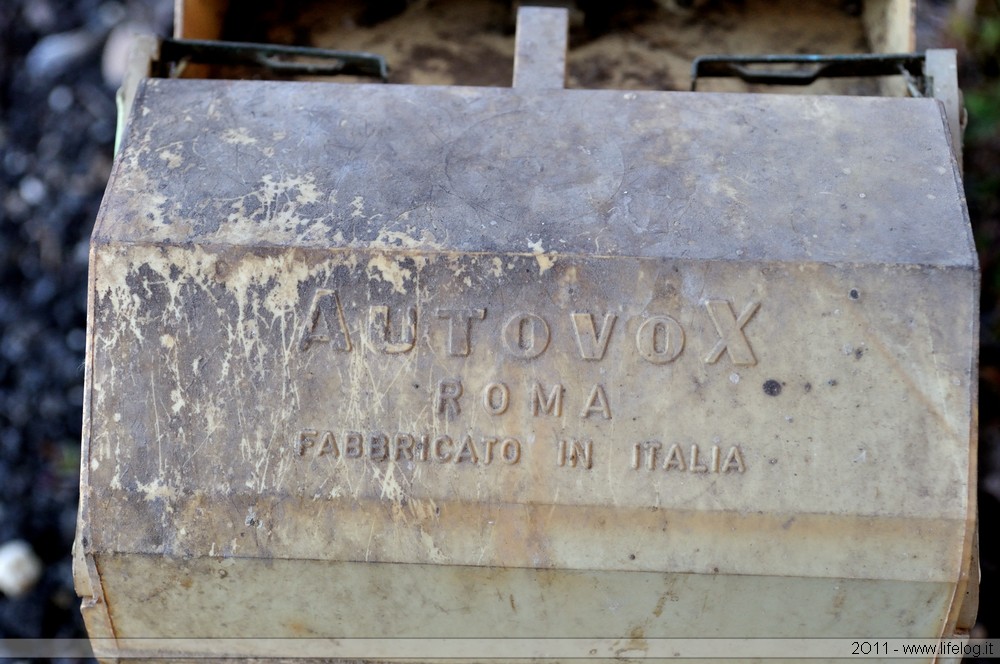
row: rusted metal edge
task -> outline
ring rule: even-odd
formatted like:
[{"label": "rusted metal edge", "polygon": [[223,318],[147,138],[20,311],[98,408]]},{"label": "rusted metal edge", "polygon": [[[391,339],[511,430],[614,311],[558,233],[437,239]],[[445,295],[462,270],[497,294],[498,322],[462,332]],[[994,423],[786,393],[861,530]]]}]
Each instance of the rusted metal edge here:
[{"label": "rusted metal edge", "polygon": [[159,60],[154,64],[153,75],[159,77],[174,77],[186,63],[239,65],[259,67],[281,75],[335,76],[348,75],[377,78],[384,82],[388,81],[388,68],[384,57],[371,53],[322,49],[309,47],[239,42],[175,39],[168,38],[161,41]]},{"label": "rusted metal edge", "polygon": [[[807,54],[729,55],[711,55],[696,57],[692,64],[690,91],[696,91],[698,78],[734,77],[751,84],[805,86],[821,78],[870,77],[902,75],[906,78],[923,79],[925,55],[918,53],[896,54],[855,54],[833,55]],[[791,70],[784,65],[799,65]]]}]

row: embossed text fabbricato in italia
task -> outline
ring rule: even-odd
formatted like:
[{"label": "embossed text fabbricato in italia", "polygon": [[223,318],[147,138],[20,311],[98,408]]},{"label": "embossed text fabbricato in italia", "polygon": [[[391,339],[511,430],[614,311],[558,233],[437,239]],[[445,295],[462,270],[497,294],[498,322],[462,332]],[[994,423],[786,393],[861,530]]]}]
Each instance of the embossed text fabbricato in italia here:
[{"label": "embossed text fabbricato in italia", "polygon": [[974,400],[978,276],[961,187],[940,107],[930,99],[811,97],[622,92],[149,79],[141,85],[92,242],[85,440],[77,576],[92,637],[609,638],[640,654],[644,638],[859,636],[929,638],[961,632],[973,548]]}]

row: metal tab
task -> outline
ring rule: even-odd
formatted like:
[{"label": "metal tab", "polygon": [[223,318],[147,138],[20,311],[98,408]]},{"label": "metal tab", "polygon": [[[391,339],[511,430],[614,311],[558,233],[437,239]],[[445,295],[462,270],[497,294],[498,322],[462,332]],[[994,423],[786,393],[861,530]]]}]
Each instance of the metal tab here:
[{"label": "metal tab", "polygon": [[513,84],[515,88],[540,90],[545,89],[561,89],[565,86],[566,57],[568,42],[568,10],[564,8],[540,7],[519,7],[517,17]]},{"label": "metal tab", "polygon": [[957,55],[954,49],[930,49],[926,52],[925,75],[928,81],[929,94],[943,103],[953,146],[960,169],[962,165],[962,137],[965,125],[965,110],[962,103],[957,77]]}]

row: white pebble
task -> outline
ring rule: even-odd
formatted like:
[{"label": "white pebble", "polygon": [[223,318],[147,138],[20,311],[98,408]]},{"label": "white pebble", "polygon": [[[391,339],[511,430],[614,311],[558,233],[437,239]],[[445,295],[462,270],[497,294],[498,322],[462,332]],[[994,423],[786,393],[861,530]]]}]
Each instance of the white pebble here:
[{"label": "white pebble", "polygon": [[125,8],[120,2],[110,1],[101,4],[97,9],[97,17],[100,23],[105,27],[110,28],[118,24],[123,21],[127,13]]},{"label": "white pebble", "polygon": [[40,180],[32,176],[27,176],[19,182],[18,192],[24,202],[32,206],[37,205],[44,200],[46,193],[46,187]]},{"label": "white pebble", "polygon": [[47,0],[29,0],[22,10],[22,15],[26,23],[35,31],[45,33],[49,32],[56,21],[56,13]]},{"label": "white pebble", "polygon": [[59,85],[52,89],[48,97],[48,104],[51,109],[58,113],[64,112],[68,110],[73,106],[74,98],[72,91],[67,86]]},{"label": "white pebble", "polygon": [[95,46],[97,42],[97,37],[83,29],[75,31],[49,35],[41,39],[31,50],[25,58],[25,66],[29,74],[35,78],[46,78],[58,76],[87,55]]},{"label": "white pebble", "polygon": [[123,79],[128,66],[129,57],[138,34],[151,33],[151,29],[141,24],[126,22],[116,26],[111,32],[105,44],[102,55],[102,75],[108,87],[114,89],[121,85]]},{"label": "white pebble", "polygon": [[28,543],[22,540],[14,540],[0,546],[0,591],[9,597],[19,597],[32,589],[41,577],[43,569],[41,562]]}]

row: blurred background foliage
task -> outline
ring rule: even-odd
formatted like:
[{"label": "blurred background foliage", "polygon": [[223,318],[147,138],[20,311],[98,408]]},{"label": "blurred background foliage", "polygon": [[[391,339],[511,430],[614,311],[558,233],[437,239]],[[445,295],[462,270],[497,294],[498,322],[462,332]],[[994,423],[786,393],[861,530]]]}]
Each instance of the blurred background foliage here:
[{"label": "blurred background foliage", "polygon": [[960,2],[950,8],[941,45],[959,49],[959,78],[969,119],[964,139],[965,156],[964,169],[966,194],[982,270],[980,376],[979,491],[981,568],[982,575],[980,610],[975,636],[1000,638],[1000,603],[997,599],[1000,588],[1000,0],[979,0],[974,6],[965,10]]},{"label": "blurred background foliage", "polygon": [[998,225],[1000,221],[1000,113],[1000,0],[980,0],[971,15],[955,12],[949,22],[949,34],[945,37],[960,49],[960,84],[963,89],[968,121],[965,136],[966,189],[984,270],[984,283],[991,297],[984,300],[984,312],[995,310],[996,296],[1000,286],[997,282],[1000,275],[996,268],[997,257],[1000,252]]}]

